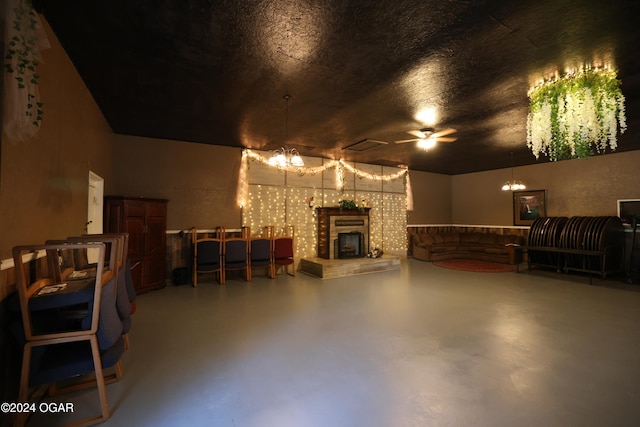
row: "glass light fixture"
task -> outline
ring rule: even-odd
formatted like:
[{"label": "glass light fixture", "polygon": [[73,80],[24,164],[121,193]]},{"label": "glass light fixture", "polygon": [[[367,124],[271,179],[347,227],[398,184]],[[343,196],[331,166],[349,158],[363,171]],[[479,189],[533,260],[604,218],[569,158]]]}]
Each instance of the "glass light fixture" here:
[{"label": "glass light fixture", "polygon": [[[280,167],[287,167],[291,166],[296,167],[300,167],[304,166],[304,162],[298,152],[295,148],[288,149],[282,146],[280,149],[274,150],[272,155],[268,162],[270,165]],[[290,98],[290,94],[283,97],[285,100],[285,145],[288,139],[288,102]]]},{"label": "glass light fixture", "polygon": [[428,137],[423,139],[421,139],[417,142],[417,146],[422,149],[426,151],[427,151],[432,148],[436,145],[436,139],[431,136]]},{"label": "glass light fixture", "polygon": [[503,192],[504,191],[511,191],[522,190],[526,189],[526,186],[520,181],[507,181],[502,187]]},{"label": "glass light fixture", "polygon": [[283,147],[273,151],[273,156],[267,161],[270,165],[282,167],[292,166],[301,167],[305,165],[303,160],[295,148],[287,149]]},{"label": "glass light fixture", "polygon": [[527,189],[525,185],[522,181],[518,181],[514,180],[513,156],[513,152],[511,152],[511,180],[506,182],[501,188],[504,191],[515,191]]}]

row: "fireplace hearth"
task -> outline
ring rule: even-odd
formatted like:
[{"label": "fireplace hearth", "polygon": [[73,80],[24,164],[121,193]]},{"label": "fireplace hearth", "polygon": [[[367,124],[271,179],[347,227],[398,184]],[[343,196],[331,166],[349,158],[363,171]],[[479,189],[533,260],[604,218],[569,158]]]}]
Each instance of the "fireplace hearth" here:
[{"label": "fireplace hearth", "polygon": [[370,208],[354,209],[341,209],[337,207],[316,208],[318,232],[317,258],[301,258],[300,270],[305,273],[323,279],[329,279],[385,271],[400,270],[400,257],[388,254],[378,258],[367,258],[370,242],[370,221],[369,214]]}]

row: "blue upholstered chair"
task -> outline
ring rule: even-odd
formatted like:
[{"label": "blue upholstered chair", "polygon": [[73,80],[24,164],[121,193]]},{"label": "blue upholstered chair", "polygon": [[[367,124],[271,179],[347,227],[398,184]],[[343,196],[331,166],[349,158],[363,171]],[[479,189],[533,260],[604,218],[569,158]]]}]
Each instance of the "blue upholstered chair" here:
[{"label": "blue upholstered chair", "polygon": [[[94,300],[101,284],[105,284],[114,276],[113,272],[104,270],[105,245],[101,243],[58,243],[54,244],[19,246],[12,248],[16,275],[16,286],[19,299],[25,340],[29,341],[44,338],[50,338],[52,334],[58,337],[81,335],[86,332],[75,321],[92,315],[89,309],[90,302]],[[95,267],[75,276],[67,274],[61,280],[59,268],[53,267],[70,252],[92,250],[98,250],[99,260]],[[75,310],[81,314],[70,317],[67,315]]]},{"label": "blue upholstered chair", "polygon": [[224,277],[222,256],[223,250],[221,237],[219,232],[212,236],[206,234],[201,236],[202,233],[198,233],[197,229],[193,227],[192,232],[193,256],[192,281],[193,287],[197,287],[197,279],[199,273],[216,273],[218,282],[224,284]]},{"label": "blue upholstered chair", "polygon": [[128,335],[131,328],[131,316],[133,308],[130,298],[129,284],[127,282],[130,278],[130,268],[127,263],[128,245],[128,241],[129,237],[128,233],[108,233],[106,234],[96,234],[68,237],[66,241],[75,242],[101,242],[106,244],[108,249],[105,262],[106,268],[113,271],[115,279],[116,305],[123,328],[123,333],[125,344],[125,348],[129,349],[129,339]]},{"label": "blue upholstered chair", "polygon": [[132,267],[129,259],[127,259],[125,263],[125,285],[127,290],[127,294],[131,305],[131,310],[130,314],[133,315],[136,311],[136,293],[131,271]]},{"label": "blue upholstered chair", "polygon": [[274,278],[273,270],[274,266],[273,261],[273,252],[272,227],[265,227],[261,236],[251,238],[250,241],[249,255],[250,259],[250,265],[251,269],[260,267],[265,268],[267,277]]},{"label": "blue upholstered chair", "polygon": [[[120,359],[124,351],[124,342],[122,326],[116,306],[115,287],[116,281],[113,277],[108,283],[101,287],[100,299],[92,301],[92,313],[98,313],[97,321],[89,318],[85,319],[86,334],[71,337],[42,339],[27,341],[24,348],[19,400],[24,402],[28,401],[30,388],[45,384],[53,385],[57,382],[74,378],[91,373],[95,373],[95,378],[60,389],[53,389],[57,395],[63,392],[76,390],[97,385],[101,415],[82,421],[83,425],[89,425],[105,421],[110,417],[106,388],[105,369],[115,367],[115,380],[122,375]],[[88,332],[97,324],[97,329],[95,333]]]},{"label": "blue upholstered chair", "polygon": [[251,271],[249,255],[249,241],[250,229],[247,227],[242,227],[239,236],[227,236],[227,232],[223,232],[223,266],[222,279],[221,283],[225,283],[228,270],[229,271],[244,271],[244,280],[251,281]]},{"label": "blue upholstered chair", "polygon": [[[97,385],[102,415],[80,422],[86,426],[109,419],[109,413],[103,368],[116,367],[116,377],[121,374],[120,357],[124,348],[123,331],[116,304],[116,277],[111,270],[104,274],[105,245],[101,243],[74,242],[58,244],[23,246],[15,247],[13,251],[19,300],[24,334],[20,337],[24,344],[19,397],[19,401],[27,402],[32,387],[44,384],[50,384],[93,372],[96,378],[74,389]],[[65,257],[58,256],[65,251],[92,251],[98,256],[95,267],[84,272],[86,277],[67,277],[66,283],[57,283],[55,279],[59,273],[52,266]],[[86,305],[85,317],[68,319],[65,314],[67,309]],[[17,424],[24,422],[24,417],[18,417]]]}]

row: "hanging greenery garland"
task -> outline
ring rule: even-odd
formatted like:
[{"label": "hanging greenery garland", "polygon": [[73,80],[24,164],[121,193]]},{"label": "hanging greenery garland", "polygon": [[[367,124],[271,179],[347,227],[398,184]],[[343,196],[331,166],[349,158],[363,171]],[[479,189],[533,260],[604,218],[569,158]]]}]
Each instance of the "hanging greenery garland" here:
[{"label": "hanging greenery garland", "polygon": [[24,140],[35,135],[42,121],[43,113],[43,104],[40,100],[38,86],[40,76],[37,72],[37,68],[41,61],[40,50],[49,47],[48,43],[42,29],[38,15],[33,8],[30,0],[7,0],[7,41],[4,62],[4,69],[11,77],[8,82],[6,95],[9,107],[5,113],[5,131],[17,141]]},{"label": "hanging greenery garland", "polygon": [[625,99],[620,88],[621,83],[613,70],[584,68],[578,71],[543,82],[529,91],[529,112],[527,120],[527,144],[537,159],[541,153],[546,155],[553,161],[574,158],[586,158],[597,153],[602,153],[608,148],[614,151],[617,147],[617,137],[618,131],[622,134],[627,129],[624,103]]}]

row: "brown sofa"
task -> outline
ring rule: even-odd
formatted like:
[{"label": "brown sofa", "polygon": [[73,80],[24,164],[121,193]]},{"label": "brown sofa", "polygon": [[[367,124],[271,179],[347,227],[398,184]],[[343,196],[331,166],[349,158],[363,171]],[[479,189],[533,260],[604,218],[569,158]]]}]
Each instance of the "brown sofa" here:
[{"label": "brown sofa", "polygon": [[522,252],[515,249],[524,243],[523,237],[515,235],[505,235],[494,233],[456,232],[448,233],[417,233],[412,235],[412,252],[414,258],[426,261],[437,261],[449,259],[472,259],[513,265],[521,262]]}]

